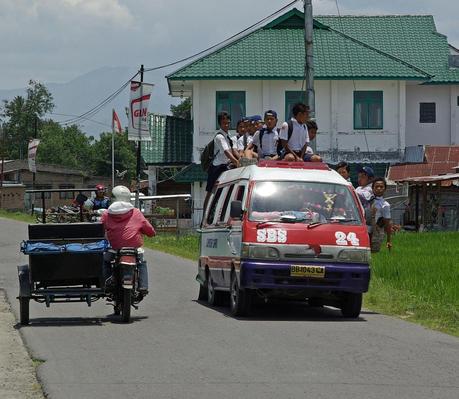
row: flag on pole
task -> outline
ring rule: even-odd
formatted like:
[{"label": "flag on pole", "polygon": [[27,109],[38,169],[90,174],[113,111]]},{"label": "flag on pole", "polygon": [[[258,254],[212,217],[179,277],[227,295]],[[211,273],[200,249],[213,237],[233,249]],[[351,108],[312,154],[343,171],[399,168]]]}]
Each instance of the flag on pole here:
[{"label": "flag on pole", "polygon": [[121,134],[123,133],[120,120],[115,110],[113,108],[112,122],[112,126],[114,134],[115,133]]},{"label": "flag on pole", "polygon": [[36,173],[36,154],[38,146],[40,142],[40,140],[36,139],[32,139],[29,141],[28,148],[28,158],[29,170],[34,173]]},{"label": "flag on pole", "polygon": [[153,87],[154,85],[136,81],[131,81],[129,111],[129,116],[128,139],[138,141],[151,141],[148,123],[148,108]]}]

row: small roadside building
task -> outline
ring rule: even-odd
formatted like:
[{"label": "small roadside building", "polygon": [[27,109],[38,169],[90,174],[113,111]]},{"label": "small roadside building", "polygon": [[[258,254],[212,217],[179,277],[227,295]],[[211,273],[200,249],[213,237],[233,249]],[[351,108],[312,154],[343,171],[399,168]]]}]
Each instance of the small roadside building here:
[{"label": "small roadside building", "polygon": [[[93,187],[97,184],[103,184],[107,186],[110,191],[111,187],[111,178],[107,177],[93,176],[89,175],[84,171],[51,164],[37,163],[37,171],[35,179],[35,190],[56,189],[89,188]],[[33,174],[29,169],[28,160],[6,160],[3,167],[4,180],[13,183],[19,184],[26,190],[31,190],[33,186]],[[73,192],[62,192],[60,193],[45,193],[46,206],[50,207],[67,204],[70,204],[75,197],[77,193]],[[22,189],[22,195],[14,197],[16,202],[13,209],[30,209],[31,199]],[[41,194],[35,193],[35,200],[41,199]]]},{"label": "small roadside building", "polygon": [[[330,164],[345,160],[352,163],[380,164],[385,171],[390,163],[400,162],[406,146],[421,145],[459,145],[459,53],[436,28],[433,17],[428,15],[385,15],[381,16],[315,16],[314,21],[314,61],[315,71],[316,117],[319,129],[316,141],[317,152]],[[304,15],[298,9],[292,9],[276,19],[201,57],[167,76],[170,94],[175,97],[191,97],[193,125],[192,164],[176,178],[193,182],[193,194],[197,213],[202,205],[198,202],[203,196],[203,175],[198,165],[200,152],[213,137],[217,128],[216,114],[221,110],[229,111],[232,118],[231,129],[235,129],[237,120],[244,115],[262,114],[267,109],[276,109],[280,123],[290,118],[293,104],[304,99]]]},{"label": "small roadside building", "polygon": [[405,204],[401,220],[395,222],[417,231],[422,230],[459,230],[459,146],[419,146],[415,147],[408,147],[404,158],[403,163],[391,166],[388,173],[388,180],[400,184],[408,185],[408,198]]}]

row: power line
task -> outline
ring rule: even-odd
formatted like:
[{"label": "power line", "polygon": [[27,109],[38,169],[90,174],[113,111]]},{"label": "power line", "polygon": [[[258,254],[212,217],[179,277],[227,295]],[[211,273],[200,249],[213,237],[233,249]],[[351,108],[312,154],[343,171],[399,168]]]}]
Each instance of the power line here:
[{"label": "power line", "polygon": [[134,75],[119,88],[114,92],[107,97],[98,104],[89,110],[84,113],[77,116],[77,117],[62,121],[61,124],[65,125],[69,124],[73,124],[80,120],[80,119],[84,119],[93,116],[98,113],[101,109],[109,103],[121,93],[139,73],[138,70],[135,75]]},{"label": "power line", "polygon": [[[111,129],[111,125],[105,123],[92,119],[84,117],[80,118],[106,127],[110,127]],[[49,115],[63,116],[68,117],[79,117],[79,115],[71,114],[53,113],[49,113]],[[60,124],[63,122],[55,121],[55,122]]]},{"label": "power line", "polygon": [[148,72],[157,70],[176,65],[181,63],[192,59],[209,51],[219,47],[228,42],[247,32],[266,21],[273,17],[282,12],[286,9],[289,8],[300,0],[294,0],[268,16],[239,32],[224,40],[206,49],[185,58],[170,63],[155,67],[149,68],[144,69],[145,72]]}]

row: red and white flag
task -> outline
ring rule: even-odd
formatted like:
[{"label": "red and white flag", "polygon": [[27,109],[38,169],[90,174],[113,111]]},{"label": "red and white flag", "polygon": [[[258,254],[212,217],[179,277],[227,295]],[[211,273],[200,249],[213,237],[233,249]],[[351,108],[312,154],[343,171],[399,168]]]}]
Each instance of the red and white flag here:
[{"label": "red and white flag", "polygon": [[131,81],[130,93],[129,114],[128,136],[128,140],[141,141],[150,141],[151,139],[148,121],[148,109],[154,84],[143,83],[136,81]]},{"label": "red and white flag", "polygon": [[123,133],[120,120],[115,110],[113,108],[112,123],[112,129],[114,133],[122,134]]},{"label": "red and white flag", "polygon": [[37,172],[36,167],[36,155],[38,146],[41,140],[37,139],[32,139],[29,141],[28,148],[28,158],[29,170],[34,173],[36,173]]}]

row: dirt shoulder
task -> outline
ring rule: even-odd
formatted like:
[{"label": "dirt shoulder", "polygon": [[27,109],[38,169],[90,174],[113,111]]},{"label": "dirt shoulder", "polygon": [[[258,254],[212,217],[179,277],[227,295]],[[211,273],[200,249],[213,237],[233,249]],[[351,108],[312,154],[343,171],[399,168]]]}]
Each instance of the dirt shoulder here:
[{"label": "dirt shoulder", "polygon": [[14,328],[16,321],[6,300],[5,292],[0,289],[0,398],[5,399],[44,399],[41,387],[36,378],[35,367],[25,347],[19,332]]}]

